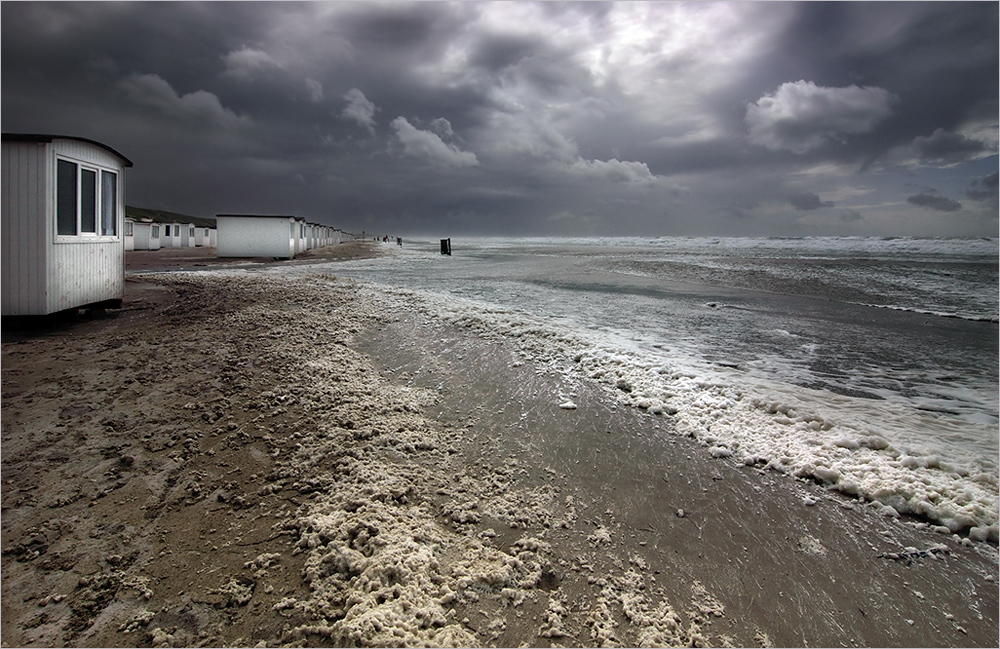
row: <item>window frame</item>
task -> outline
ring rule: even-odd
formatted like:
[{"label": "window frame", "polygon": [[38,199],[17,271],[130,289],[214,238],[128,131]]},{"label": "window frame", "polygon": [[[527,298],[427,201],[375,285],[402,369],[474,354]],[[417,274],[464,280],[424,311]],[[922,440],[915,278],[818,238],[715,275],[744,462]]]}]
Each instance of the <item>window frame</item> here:
[{"label": "window frame", "polygon": [[[118,202],[121,194],[121,174],[120,170],[82,160],[58,153],[55,157],[55,180],[52,184],[54,212],[53,219],[54,243],[107,243],[123,241],[123,211]],[[75,234],[60,233],[60,196],[59,169],[62,162],[72,164],[75,168],[74,202],[75,206]],[[108,175],[114,178],[111,188],[114,216],[113,220],[114,234],[105,234],[104,208],[106,204],[104,199],[105,179]],[[84,188],[84,173],[93,173],[93,231],[83,231],[85,218],[89,221],[92,215],[84,214],[84,197],[91,193]]]}]

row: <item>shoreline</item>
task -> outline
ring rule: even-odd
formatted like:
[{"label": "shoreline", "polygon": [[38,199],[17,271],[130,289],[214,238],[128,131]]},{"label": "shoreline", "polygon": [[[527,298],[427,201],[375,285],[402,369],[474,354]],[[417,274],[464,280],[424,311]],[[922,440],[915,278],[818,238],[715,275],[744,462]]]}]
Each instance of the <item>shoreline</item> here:
[{"label": "shoreline", "polygon": [[671,431],[670,420],[619,406],[599,387],[548,372],[506,345],[413,313],[389,310],[376,292],[327,274],[289,280],[198,275],[132,275],[122,314],[3,345],[3,645],[171,646],[365,644],[544,646],[615,644],[985,646],[997,645],[996,547],[980,543],[972,547],[880,515],[870,507],[812,484],[711,457],[696,442]]}]

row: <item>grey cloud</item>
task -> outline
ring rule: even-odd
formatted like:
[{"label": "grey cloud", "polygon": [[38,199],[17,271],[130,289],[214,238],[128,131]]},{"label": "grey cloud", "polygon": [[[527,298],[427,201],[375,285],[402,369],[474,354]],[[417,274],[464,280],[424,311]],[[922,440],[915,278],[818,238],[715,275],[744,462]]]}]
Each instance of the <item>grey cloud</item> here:
[{"label": "grey cloud", "polygon": [[401,144],[406,155],[422,159],[436,166],[449,167],[465,167],[476,166],[478,162],[475,154],[461,150],[454,145],[446,143],[435,133],[418,129],[410,124],[405,118],[400,116],[393,120],[391,125],[396,132],[396,136]]},{"label": "grey cloud", "polygon": [[973,200],[992,200],[996,202],[998,198],[998,173],[994,173],[982,178],[975,179],[966,191],[966,195]]},{"label": "grey cloud", "polygon": [[580,158],[565,167],[568,172],[585,177],[594,177],[605,178],[613,181],[640,184],[656,181],[645,163],[630,161],[621,161],[613,159],[607,161],[597,160],[586,160]]},{"label": "grey cloud", "polygon": [[944,197],[925,193],[921,193],[907,198],[908,203],[922,207],[926,207],[936,211],[945,212],[954,212],[960,210],[962,206],[960,202]]},{"label": "grey cloud", "polygon": [[166,116],[188,121],[209,122],[228,128],[249,124],[250,119],[224,107],[215,94],[202,90],[195,91],[184,95],[178,95],[168,82],[155,74],[135,74],[120,80],[119,87],[129,100],[137,104],[153,107]]},{"label": "grey cloud", "polygon": [[452,138],[455,134],[449,120],[442,118],[437,118],[430,123],[430,128],[442,138]]},{"label": "grey cloud", "polygon": [[311,101],[315,103],[322,101],[323,97],[323,86],[319,81],[307,77],[305,80],[306,87]]},{"label": "grey cloud", "polygon": [[955,163],[971,159],[989,150],[986,144],[957,133],[949,133],[938,127],[930,137],[919,136],[913,140],[913,146],[922,160],[926,161],[944,163]]},{"label": "grey cloud", "polygon": [[366,98],[363,92],[356,88],[352,88],[343,97],[348,103],[341,113],[342,117],[352,120],[368,130],[373,136],[375,124],[374,115],[377,109],[374,103],[373,103]]},{"label": "grey cloud", "polygon": [[789,202],[796,210],[807,211],[818,209],[822,207],[832,207],[835,203],[828,201],[824,202],[820,200],[819,196],[814,193],[809,192],[793,195],[788,198]]},{"label": "grey cloud", "polygon": [[786,150],[800,154],[816,148],[830,140],[840,140],[843,136],[869,132],[881,121],[890,115],[895,98],[891,93],[881,88],[852,86],[837,88],[821,87],[810,81],[801,80],[782,84],[773,94],[763,96],[756,102],[747,106],[746,118],[750,142],[775,150]]},{"label": "grey cloud", "polygon": [[241,78],[248,78],[260,72],[282,67],[268,52],[244,46],[238,50],[230,51],[223,57],[226,67],[224,73],[230,75]]}]

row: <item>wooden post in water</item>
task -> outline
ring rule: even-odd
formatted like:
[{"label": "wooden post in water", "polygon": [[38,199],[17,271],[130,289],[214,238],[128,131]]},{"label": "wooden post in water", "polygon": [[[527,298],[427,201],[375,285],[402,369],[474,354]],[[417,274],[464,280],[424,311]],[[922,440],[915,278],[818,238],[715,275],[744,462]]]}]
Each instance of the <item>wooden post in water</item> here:
[{"label": "wooden post in water", "polygon": [[446,239],[440,239],[441,245],[441,255],[451,255],[451,242],[450,238]]}]

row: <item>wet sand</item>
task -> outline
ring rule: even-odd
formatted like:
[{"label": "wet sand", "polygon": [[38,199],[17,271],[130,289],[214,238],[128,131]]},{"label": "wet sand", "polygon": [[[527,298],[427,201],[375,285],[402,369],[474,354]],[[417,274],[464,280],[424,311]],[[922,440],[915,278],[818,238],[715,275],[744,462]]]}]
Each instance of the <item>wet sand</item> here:
[{"label": "wet sand", "polygon": [[[293,280],[259,275],[131,274],[123,311],[20,333],[4,330],[2,388],[2,641],[5,646],[162,646],[477,645],[996,646],[998,641],[997,548],[943,535],[789,476],[742,466],[674,433],[670,418],[618,406],[615,394],[536,363],[507,339],[487,339],[420,313],[400,312],[383,295],[332,275],[336,266]],[[188,267],[191,259],[176,257],[147,268]],[[378,245],[350,244],[357,254],[373,254]]]}]

